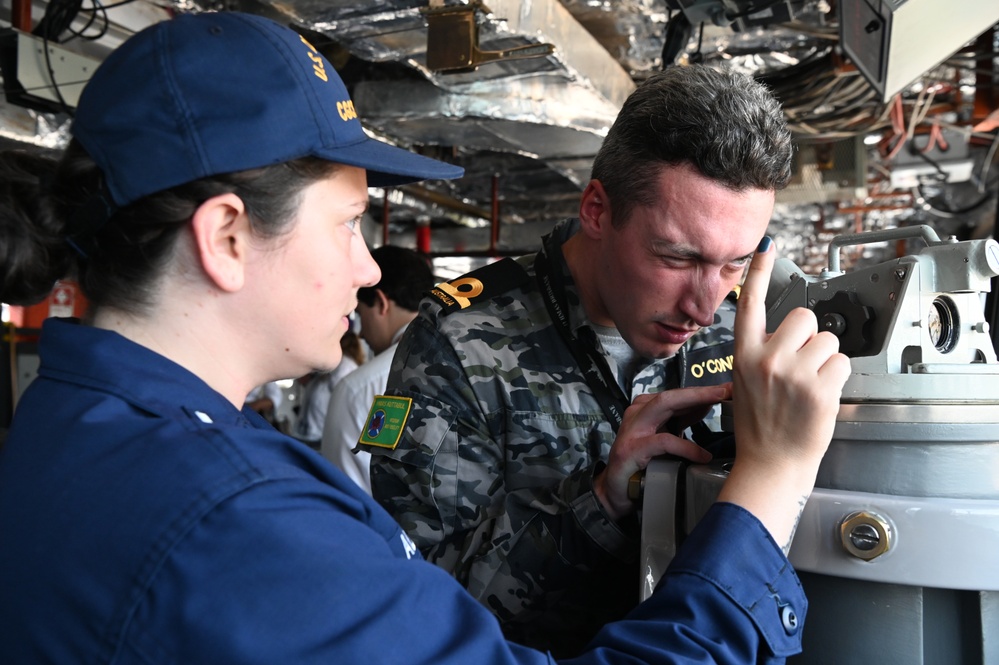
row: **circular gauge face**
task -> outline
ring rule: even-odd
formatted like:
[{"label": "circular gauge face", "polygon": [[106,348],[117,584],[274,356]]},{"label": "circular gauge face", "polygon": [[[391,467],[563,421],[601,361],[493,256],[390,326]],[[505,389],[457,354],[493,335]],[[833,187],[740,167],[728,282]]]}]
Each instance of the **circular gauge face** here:
[{"label": "circular gauge face", "polygon": [[937,350],[944,354],[953,350],[957,341],[957,315],[954,303],[949,299],[942,296],[934,300],[927,318],[927,327],[931,341]]},{"label": "circular gauge face", "polygon": [[942,331],[942,324],[940,316],[940,310],[935,302],[930,310],[927,323],[929,335],[933,344],[937,347],[941,337]]}]

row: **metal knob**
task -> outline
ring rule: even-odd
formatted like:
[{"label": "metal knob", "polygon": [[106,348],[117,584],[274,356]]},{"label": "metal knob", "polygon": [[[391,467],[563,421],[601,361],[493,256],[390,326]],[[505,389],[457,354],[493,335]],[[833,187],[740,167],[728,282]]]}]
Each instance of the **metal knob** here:
[{"label": "metal knob", "polygon": [[893,537],[892,528],[886,520],[877,514],[865,511],[859,511],[846,516],[840,524],[840,534],[843,547],[851,555],[866,561],[870,561],[887,552],[891,548]]}]

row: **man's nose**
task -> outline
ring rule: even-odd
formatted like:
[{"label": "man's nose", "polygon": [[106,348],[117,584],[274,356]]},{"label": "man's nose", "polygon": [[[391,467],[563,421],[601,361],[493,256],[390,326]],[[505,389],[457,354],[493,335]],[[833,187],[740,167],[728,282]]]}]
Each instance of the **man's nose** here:
[{"label": "man's nose", "polygon": [[686,296],[681,304],[681,311],[700,327],[706,327],[712,324],[714,320],[714,315],[718,302],[718,293],[720,286],[720,276],[712,271],[700,271],[696,278],[686,288]]}]

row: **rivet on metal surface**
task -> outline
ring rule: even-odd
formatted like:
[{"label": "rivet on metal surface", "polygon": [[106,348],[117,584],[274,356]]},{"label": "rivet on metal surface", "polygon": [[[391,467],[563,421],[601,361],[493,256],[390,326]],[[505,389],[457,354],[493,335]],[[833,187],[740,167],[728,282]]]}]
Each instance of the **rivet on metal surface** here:
[{"label": "rivet on metal surface", "polygon": [[877,530],[869,524],[861,524],[854,527],[849,535],[851,543],[856,549],[867,552],[879,546],[880,542],[880,536]]},{"label": "rivet on metal surface", "polygon": [[861,511],[850,514],[840,523],[840,534],[843,547],[851,555],[866,561],[872,560],[887,552],[890,548],[892,543],[892,530],[890,525],[885,519],[878,515],[867,511]]}]

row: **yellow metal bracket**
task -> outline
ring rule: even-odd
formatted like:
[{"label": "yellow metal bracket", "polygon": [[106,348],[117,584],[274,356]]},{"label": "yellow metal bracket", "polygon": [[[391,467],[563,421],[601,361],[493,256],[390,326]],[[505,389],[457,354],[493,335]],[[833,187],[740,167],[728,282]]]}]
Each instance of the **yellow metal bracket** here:
[{"label": "yellow metal bracket", "polygon": [[427,66],[431,71],[452,72],[464,72],[473,71],[483,64],[500,61],[547,56],[555,52],[555,46],[549,43],[526,45],[498,51],[483,51],[479,49],[478,25],[476,19],[476,10],[489,11],[481,2],[457,6],[446,6],[439,0],[431,0],[430,6],[422,9],[428,23],[428,42],[426,56]]}]

